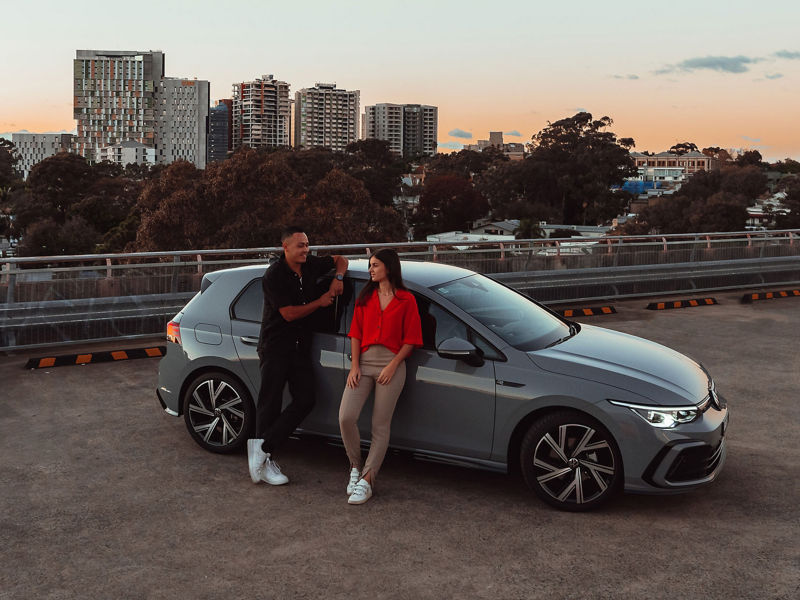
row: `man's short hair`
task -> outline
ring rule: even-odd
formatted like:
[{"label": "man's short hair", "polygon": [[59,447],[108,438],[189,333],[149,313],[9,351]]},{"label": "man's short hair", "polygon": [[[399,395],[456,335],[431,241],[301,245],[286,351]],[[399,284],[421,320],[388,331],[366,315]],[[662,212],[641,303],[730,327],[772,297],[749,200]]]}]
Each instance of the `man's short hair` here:
[{"label": "man's short hair", "polygon": [[299,226],[289,226],[282,232],[281,237],[281,244],[283,244],[287,239],[291,238],[294,234],[299,233],[305,233],[303,228]]}]

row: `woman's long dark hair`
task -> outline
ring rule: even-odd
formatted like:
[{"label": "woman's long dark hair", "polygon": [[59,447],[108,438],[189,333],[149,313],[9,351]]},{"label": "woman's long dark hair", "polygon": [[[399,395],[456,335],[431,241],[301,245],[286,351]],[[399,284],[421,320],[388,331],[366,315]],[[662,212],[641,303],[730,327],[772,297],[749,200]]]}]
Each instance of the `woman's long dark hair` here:
[{"label": "woman's long dark hair", "polygon": [[[369,260],[376,258],[384,264],[387,270],[387,278],[391,286],[396,290],[406,290],[402,277],[401,270],[401,265],[399,257],[395,250],[388,248],[384,248],[376,251],[370,255]],[[374,291],[378,289],[379,285],[370,278],[360,293],[355,304],[363,306],[371,296]]]}]

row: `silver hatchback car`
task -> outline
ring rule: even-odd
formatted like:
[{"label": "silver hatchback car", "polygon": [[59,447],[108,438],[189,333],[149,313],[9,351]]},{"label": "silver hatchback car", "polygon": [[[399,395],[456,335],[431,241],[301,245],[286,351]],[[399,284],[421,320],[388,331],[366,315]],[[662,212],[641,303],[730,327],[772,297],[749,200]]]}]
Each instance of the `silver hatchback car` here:
[{"label": "silver hatchback car", "polygon": [[[630,492],[666,494],[690,491],[715,480],[724,465],[728,408],[709,374],[700,364],[668,348],[640,338],[564,319],[531,299],[483,275],[448,265],[403,261],[403,274],[407,287],[416,297],[422,321],[424,346],[407,359],[407,379],[392,422],[391,447],[431,460],[498,471],[520,470],[529,486],[542,500],[559,509],[577,511],[593,509],[607,500],[621,487]],[[205,274],[200,291],[168,325],[167,355],[160,362],[157,396],[167,414],[184,417],[189,434],[206,450],[222,453],[240,449],[253,430],[260,375],[257,351],[263,303],[261,280],[267,266],[252,266]],[[351,260],[344,293],[332,307],[313,313],[315,331],[312,351],[317,387],[316,407],[297,432],[339,438],[338,409],[350,365],[348,332],[355,298],[368,277],[366,260]],[[368,432],[372,414],[367,406],[361,416],[362,431]],[[318,282],[321,294],[331,283],[325,276]]]}]

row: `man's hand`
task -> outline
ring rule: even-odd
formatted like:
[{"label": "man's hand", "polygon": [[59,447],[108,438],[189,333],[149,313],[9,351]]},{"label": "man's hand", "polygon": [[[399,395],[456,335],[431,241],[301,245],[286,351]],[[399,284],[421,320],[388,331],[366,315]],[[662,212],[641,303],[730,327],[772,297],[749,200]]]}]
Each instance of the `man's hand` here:
[{"label": "man's hand", "polygon": [[320,297],[316,302],[320,308],[324,308],[332,305],[334,298],[330,291],[323,293]]},{"label": "man's hand", "polygon": [[340,296],[343,292],[343,282],[338,280],[334,278],[331,284],[329,292],[333,296]]}]

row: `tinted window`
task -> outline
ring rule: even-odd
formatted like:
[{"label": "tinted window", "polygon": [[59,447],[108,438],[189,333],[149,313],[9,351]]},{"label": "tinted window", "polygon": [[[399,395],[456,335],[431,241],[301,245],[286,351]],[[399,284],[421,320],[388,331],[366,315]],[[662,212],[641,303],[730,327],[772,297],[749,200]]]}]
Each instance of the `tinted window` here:
[{"label": "tinted window", "polygon": [[541,349],[565,336],[569,335],[569,327],[562,321],[534,303],[530,299],[491,279],[480,275],[474,275],[430,289],[459,307],[487,327],[512,347],[524,351]]},{"label": "tinted window", "polygon": [[263,310],[263,302],[262,279],[258,278],[250,282],[244,291],[235,302],[233,308],[232,313],[234,319],[257,322],[261,323]]}]

